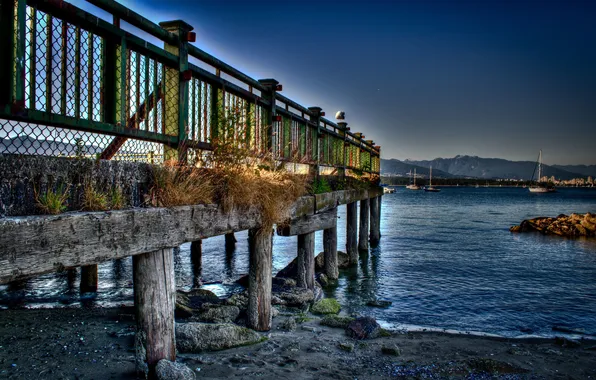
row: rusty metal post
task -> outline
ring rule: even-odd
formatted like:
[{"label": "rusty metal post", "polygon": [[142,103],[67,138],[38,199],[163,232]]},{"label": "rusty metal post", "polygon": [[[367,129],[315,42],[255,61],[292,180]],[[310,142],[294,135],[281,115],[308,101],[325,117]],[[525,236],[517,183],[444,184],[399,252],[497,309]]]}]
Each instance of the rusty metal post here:
[{"label": "rusty metal post", "polygon": [[159,25],[167,31],[178,37],[177,44],[172,44],[165,42],[164,50],[179,57],[179,62],[178,67],[174,68],[167,67],[165,75],[166,93],[164,94],[166,103],[166,117],[165,134],[178,135],[178,146],[176,150],[169,147],[164,147],[164,160],[170,160],[175,159],[181,162],[186,162],[186,154],[188,134],[187,130],[189,110],[189,88],[188,84],[189,80],[188,49],[188,41],[187,37],[194,28],[187,23],[181,20],[160,22]]}]

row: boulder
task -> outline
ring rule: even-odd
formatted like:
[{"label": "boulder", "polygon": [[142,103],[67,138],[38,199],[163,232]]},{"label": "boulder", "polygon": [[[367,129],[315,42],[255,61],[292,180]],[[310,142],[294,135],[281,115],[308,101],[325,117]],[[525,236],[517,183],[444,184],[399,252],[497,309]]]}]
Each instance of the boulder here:
[{"label": "boulder", "polygon": [[177,348],[180,352],[187,353],[200,353],[206,351],[215,351],[235,347],[259,343],[267,339],[254,331],[247,328],[227,323],[225,324],[191,323],[176,324],[176,340]]},{"label": "boulder", "polygon": [[351,337],[358,340],[365,339],[369,339],[378,337],[381,331],[381,326],[377,323],[375,319],[371,317],[361,317],[357,318],[348,325],[346,329],[346,334]]},{"label": "boulder", "polygon": [[282,330],[287,331],[295,331],[297,327],[297,325],[296,321],[294,317],[288,317],[281,323],[279,328]]},{"label": "boulder", "polygon": [[386,355],[396,356],[400,356],[401,354],[401,349],[396,345],[383,345],[381,348],[381,352]]},{"label": "boulder", "polygon": [[320,324],[322,325],[334,328],[347,328],[350,323],[355,320],[355,318],[346,316],[332,315],[326,315],[321,319]]},{"label": "boulder", "polygon": [[326,298],[328,299],[323,299],[313,304],[311,308],[311,312],[315,314],[338,314],[341,309],[341,306],[338,301],[332,298]]},{"label": "boulder", "polygon": [[274,294],[285,302],[287,306],[295,306],[300,307],[313,301],[314,299],[314,294],[312,290],[307,289],[303,288],[295,287],[296,288],[283,289]]},{"label": "boulder", "polygon": [[512,226],[510,229],[511,232],[523,232],[536,231],[545,234],[556,235],[566,237],[596,236],[596,223],[594,223],[594,218],[591,213],[581,214],[574,213],[569,216],[562,214],[555,218],[545,217],[540,217],[522,221],[519,226]]},{"label": "boulder", "polygon": [[338,348],[344,351],[349,352],[353,352],[355,347],[353,343],[345,342],[344,343],[340,343],[338,344]]},{"label": "boulder", "polygon": [[177,291],[176,296],[176,303],[183,307],[191,309],[198,309],[205,303],[209,303],[214,304],[221,303],[221,301],[217,295],[210,291],[205,289],[194,289],[187,292],[181,291]]},{"label": "boulder", "polygon": [[240,313],[239,307],[232,305],[220,305],[205,303],[201,307],[195,314],[194,319],[202,322],[223,323],[230,323],[235,321],[238,317]]},{"label": "boulder", "polygon": [[173,362],[166,359],[162,359],[157,363],[156,368],[156,378],[159,380],[192,380],[196,379],[195,373],[189,368],[187,366],[180,363]]},{"label": "boulder", "polygon": [[248,305],[248,295],[247,291],[242,292],[234,294],[223,302],[227,305],[237,306],[241,310],[247,309]]}]

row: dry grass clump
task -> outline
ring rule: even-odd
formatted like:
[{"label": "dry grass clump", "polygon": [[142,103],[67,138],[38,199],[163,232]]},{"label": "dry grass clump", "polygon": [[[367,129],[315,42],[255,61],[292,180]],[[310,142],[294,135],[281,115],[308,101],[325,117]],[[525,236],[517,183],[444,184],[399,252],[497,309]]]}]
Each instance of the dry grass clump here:
[{"label": "dry grass clump", "polygon": [[109,203],[107,194],[97,189],[89,183],[85,185],[83,192],[83,199],[82,206],[84,210],[89,211],[104,211],[109,209]]},{"label": "dry grass clump", "polygon": [[42,213],[54,215],[59,214],[67,210],[68,201],[69,193],[69,186],[64,187],[60,185],[55,191],[50,188],[48,188],[46,192],[40,195],[35,188],[34,191],[36,204]]},{"label": "dry grass clump", "polygon": [[126,205],[126,203],[123,192],[121,188],[117,186],[113,188],[109,195],[110,201],[110,208],[113,210],[119,210],[123,209]]},{"label": "dry grass clump", "polygon": [[213,187],[210,176],[205,171],[198,168],[179,164],[175,161],[168,161],[162,166],[155,166],[153,169],[153,186],[150,192],[151,204],[158,207],[169,207],[185,205],[202,204],[213,203]]}]

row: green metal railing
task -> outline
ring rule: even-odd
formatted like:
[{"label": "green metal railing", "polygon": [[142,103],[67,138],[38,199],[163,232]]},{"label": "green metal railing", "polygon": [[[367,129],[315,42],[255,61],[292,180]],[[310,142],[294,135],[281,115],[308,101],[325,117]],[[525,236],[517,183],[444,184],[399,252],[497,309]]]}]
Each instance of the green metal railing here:
[{"label": "green metal railing", "polygon": [[[257,154],[272,154],[276,160],[304,164],[313,168],[328,167],[341,173],[352,172],[379,173],[380,148],[360,134],[350,132],[345,123],[334,123],[324,118],[320,108],[305,108],[280,94],[281,86],[274,80],[255,80],[191,44],[194,37],[191,26],[182,21],[165,22],[157,25],[112,0],[87,0],[92,4],[111,14],[114,22],[110,23],[63,1],[49,0],[0,0],[0,47],[7,58],[0,61],[0,154],[81,155],[110,159],[157,162],[174,159],[183,160],[189,156],[210,149],[215,138],[231,137],[247,144]],[[120,28],[121,20],[163,41],[163,49]],[[221,126],[232,117],[241,128],[232,130]]]}]

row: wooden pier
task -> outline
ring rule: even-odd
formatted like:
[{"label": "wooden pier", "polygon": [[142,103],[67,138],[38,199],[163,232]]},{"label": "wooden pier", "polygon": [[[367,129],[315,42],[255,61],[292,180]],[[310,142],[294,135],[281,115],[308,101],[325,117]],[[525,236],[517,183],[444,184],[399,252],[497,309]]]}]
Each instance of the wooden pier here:
[{"label": "wooden pier", "polygon": [[[110,23],[65,1],[41,0],[2,0],[0,7],[0,48],[8,55],[0,63],[0,284],[81,267],[81,292],[97,291],[97,263],[132,256],[138,344],[144,349],[150,377],[160,359],[176,360],[174,308],[176,292],[172,250],[190,241],[193,267],[201,268],[203,239],[225,234],[226,252],[235,250],[235,232],[249,230],[248,326],[260,332],[271,329],[272,234],[297,238],[298,286],[315,290],[314,236],[317,231],[324,231],[324,272],[329,279],[339,278],[337,246],[337,208],[347,207],[346,251],[353,266],[358,262],[358,252],[379,245],[381,188],[377,187],[380,164],[380,148],[361,134],[351,132],[345,121],[329,121],[320,107],[305,107],[280,94],[284,87],[274,79],[255,80],[191,44],[196,38],[191,25],[179,20],[156,24],[112,0],[87,0],[113,16]],[[188,166],[213,149],[215,141],[230,137],[258,157],[270,156],[270,163],[318,181],[328,179],[343,184],[356,177],[367,184],[366,188],[329,191],[297,198],[286,220],[277,224],[275,231],[265,224],[258,206],[226,210],[219,204],[194,204],[170,207],[149,207],[146,198],[153,166],[172,161]],[[80,211],[80,188],[88,178],[124,189],[129,209],[94,212]],[[58,182],[69,184],[69,209],[57,215],[41,215],[35,201],[38,191],[55,188]],[[161,48],[119,27],[121,21],[164,42]],[[229,120],[240,128],[230,132]]]}]

